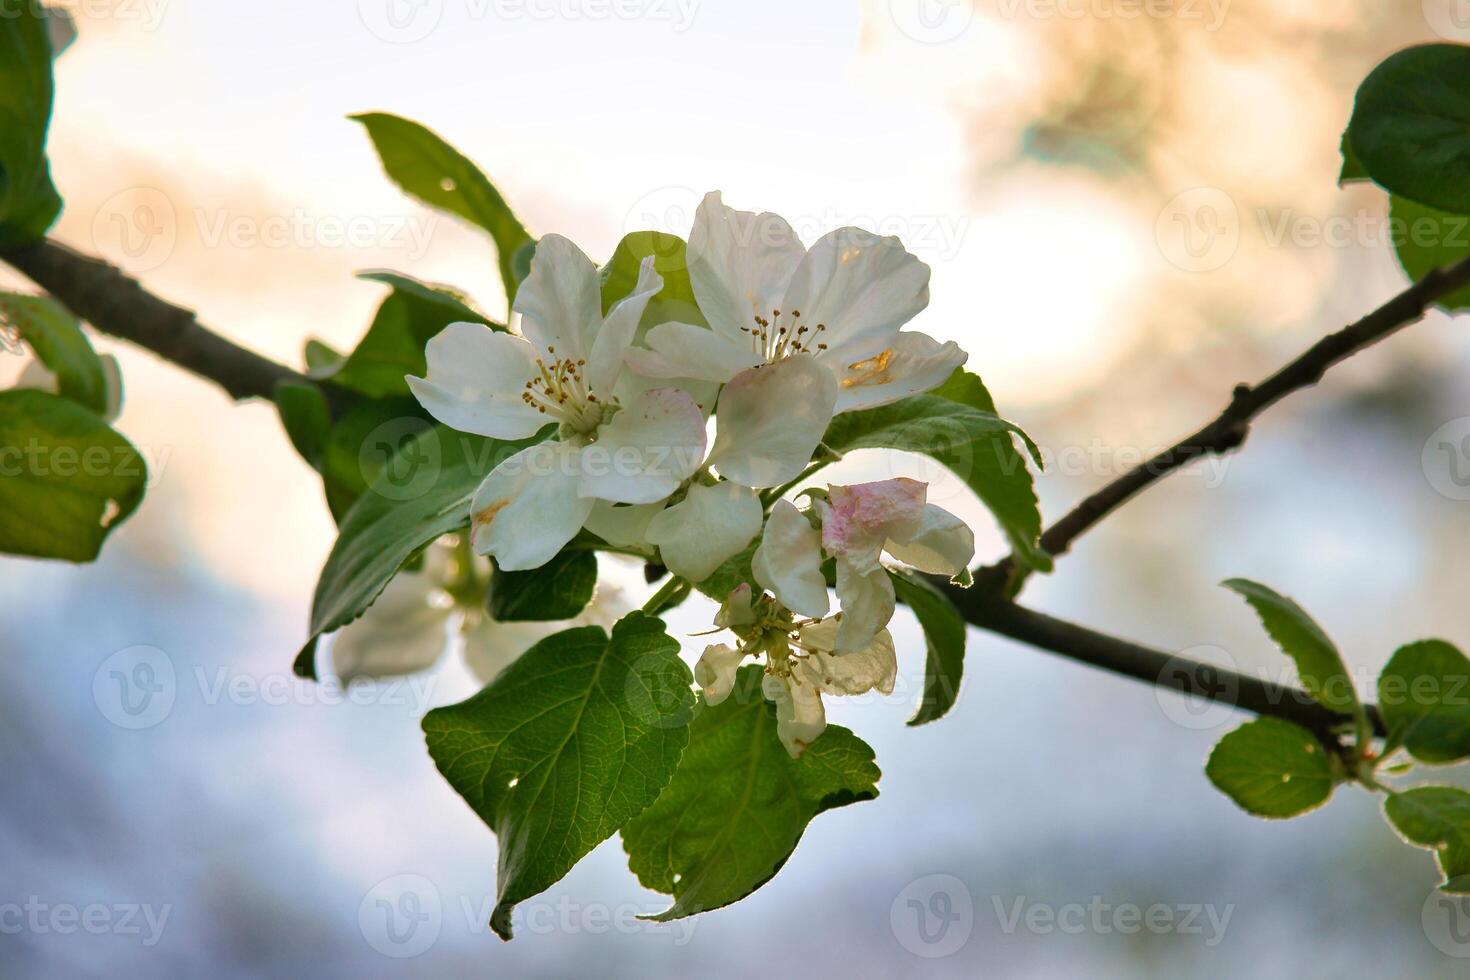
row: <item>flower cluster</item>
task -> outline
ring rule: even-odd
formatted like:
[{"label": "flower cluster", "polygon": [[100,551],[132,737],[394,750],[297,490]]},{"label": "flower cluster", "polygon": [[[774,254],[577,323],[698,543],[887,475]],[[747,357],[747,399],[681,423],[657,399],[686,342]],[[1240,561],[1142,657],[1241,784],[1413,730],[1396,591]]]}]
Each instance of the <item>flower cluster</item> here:
[{"label": "flower cluster", "polygon": [[[938,387],[967,360],[961,348],[903,328],[928,302],[929,269],[897,240],[853,228],[837,229],[807,248],[780,216],[732,210],[714,192],[699,205],[687,245],[689,282],[704,323],[642,321],[665,284],[651,257],[642,262],[633,290],[604,309],[598,268],[575,244],[557,235],[542,237],[514,300],[519,332],[501,332],[471,323],[453,323],[429,342],[426,376],[408,378],[413,393],[431,416],[456,429],[508,441],[554,433],[506,459],[486,477],[472,501],[469,543],[505,571],[538,569],[584,532],[615,549],[657,558],[675,577],[698,584],[758,540],[751,567],[754,578],[726,600],[717,624],[734,632],[738,644],[707,649],[696,672],[710,704],[729,694],[737,665],[748,655],[766,658],[766,695],[777,704],[781,738],[794,756],[824,728],[820,695],[891,690],[896,667],[887,627],[896,600],[881,555],[937,574],[961,574],[973,553],[973,536],[959,519],[925,502],[925,485],[908,479],[806,490],[807,510],[782,496],[804,479],[835,414],[878,407]],[[840,611],[831,617],[826,570],[830,560]]]}]

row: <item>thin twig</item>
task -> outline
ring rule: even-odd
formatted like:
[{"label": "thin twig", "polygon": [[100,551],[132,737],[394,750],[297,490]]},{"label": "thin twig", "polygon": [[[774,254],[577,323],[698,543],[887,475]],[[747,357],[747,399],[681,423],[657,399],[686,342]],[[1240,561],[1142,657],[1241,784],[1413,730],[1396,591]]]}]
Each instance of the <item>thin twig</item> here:
[{"label": "thin twig", "polygon": [[[1166,475],[1206,456],[1227,453],[1243,443],[1256,416],[1289,394],[1316,384],[1330,367],[1422,318],[1432,303],[1470,284],[1470,257],[1431,272],[1362,319],[1318,341],[1304,353],[1258,385],[1237,385],[1229,405],[1217,418],[1194,433],[1127,472],[1081,501],[1040,536],[1040,548],[1054,556],[1065,555],[1075,540],[1139,492]],[[977,586],[998,592],[1007,585],[1018,568],[1014,554],[976,573]]]},{"label": "thin twig", "polygon": [[[304,375],[239,346],[201,325],[193,312],[158,298],[107,261],[80,254],[47,238],[29,245],[0,250],[0,258],[39,285],[82,319],[104,333],[131,341],[194,373],[217,383],[234,399],[271,398],[277,384],[283,381],[316,384]],[[331,405],[340,407],[345,397],[339,389],[321,385]]]}]

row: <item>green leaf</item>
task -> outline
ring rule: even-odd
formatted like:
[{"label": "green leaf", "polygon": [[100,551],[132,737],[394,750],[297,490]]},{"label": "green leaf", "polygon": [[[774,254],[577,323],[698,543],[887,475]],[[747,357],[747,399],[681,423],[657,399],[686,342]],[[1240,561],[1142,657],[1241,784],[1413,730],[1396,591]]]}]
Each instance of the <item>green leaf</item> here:
[{"label": "green leaf", "polygon": [[315,339],[309,339],[304,346],[304,359],[310,376],[317,379],[325,379],[339,371],[347,356],[335,350],[325,343]]},{"label": "green leaf", "polygon": [[601,271],[601,296],[604,315],[619,300],[628,295],[636,285],[642,260],[651,255],[655,258],[654,267],[664,281],[664,286],[650,301],[640,322],[641,331],[665,322],[681,322],[703,326],[708,324],[698,306],[689,276],[686,243],[676,236],[653,231],[639,231],[628,234],[620,241],[607,265]]},{"label": "green leaf", "polygon": [[506,572],[497,567],[493,576],[489,596],[489,608],[494,618],[503,622],[532,621],[558,621],[572,619],[581,613],[592,600],[597,585],[598,565],[595,552],[585,551],[565,551],[537,570]]},{"label": "green leaf", "polygon": [[1226,734],[1213,749],[1206,766],[1206,774],[1213,784],[1249,813],[1265,818],[1282,818],[1295,816],[1319,806],[1330,797],[1335,781],[1333,770],[1320,745],[1309,731],[1292,723],[1266,716],[1253,720]]},{"label": "green leaf", "polygon": [[508,303],[512,301],[520,280],[515,271],[517,253],[532,238],[486,175],[472,162],[431,131],[417,123],[386,113],[367,113],[351,117],[365,126],[388,176],[405,192],[431,207],[457,215],[487,231],[495,243],[499,267]]},{"label": "green leaf", "polygon": [[1449,44],[1434,44],[1412,47],[1393,54],[1372,71],[1358,89],[1347,136],[1362,168],[1373,180],[1390,191],[1433,208],[1454,213],[1470,213],[1470,93],[1470,48]]},{"label": "green leaf", "polygon": [[66,398],[36,390],[0,391],[0,552],[89,563],[95,560],[107,535],[136,509],[144,494],[147,481],[147,466],[132,445],[93,413]]},{"label": "green leaf", "polygon": [[891,449],[925,454],[945,465],[969,486],[994,515],[1021,562],[1042,571],[1050,569],[1052,560],[1038,546],[1041,518],[1029,468],[1014,447],[1013,436],[1025,437],[1019,428],[989,411],[940,395],[918,395],[886,406],[838,415],[823,438],[826,445],[843,454],[860,449]]},{"label": "green leaf", "polygon": [[1379,707],[1391,739],[1401,744],[1419,761],[1433,764],[1453,762],[1470,756],[1470,661],[1454,646],[1442,640],[1426,640],[1403,646],[1392,657],[1380,675],[1378,683]]},{"label": "green leaf", "polygon": [[[1407,276],[1417,282],[1434,269],[1451,264],[1470,254],[1470,217],[1439,211],[1394,194],[1390,206],[1390,228],[1396,255]],[[1447,310],[1470,309],[1470,287],[1465,287],[1437,301],[1437,305]]]},{"label": "green leaf", "polygon": [[791,855],[810,820],[826,810],[877,797],[880,773],[871,749],[848,729],[832,725],[797,759],[792,759],[777,737],[774,705],[767,703],[760,692],[762,668],[750,664],[740,670],[735,689],[719,706],[699,705],[688,730],[689,744],[672,779],[657,801],[622,830],[630,867],[645,887],[674,896],[673,906],[651,919],[667,921],[722,907],[745,897],[772,878]]},{"label": "green leaf", "polygon": [[391,272],[367,272],[358,278],[389,285],[393,289],[380,306],[366,334],[330,378],[334,384],[371,397],[407,396],[411,393],[405,379],[407,375],[423,376],[426,371],[425,345],[450,323],[460,321],[485,323],[489,329],[503,329],[467,306],[457,294]]},{"label": "green leaf", "polygon": [[759,537],[740,552],[728,559],[705,580],[694,585],[703,594],[717,602],[723,603],[730,593],[742,584],[749,584],[758,595],[760,590],[755,581],[751,565],[754,553],[759,543]]},{"label": "green leaf", "polygon": [[1360,714],[1361,709],[1355,690],[1337,649],[1325,633],[1298,604],[1263,585],[1243,578],[1233,578],[1221,584],[1244,597],[1258,615],[1267,631],[1282,651],[1294,661],[1303,686],[1311,696],[1326,707],[1344,714]]},{"label": "green leaf", "polygon": [[[339,523],[349,509],[383,470],[386,465],[404,451],[413,449],[413,440],[433,427],[433,422],[412,397],[362,400],[351,405],[333,424],[325,445],[322,470],[325,493],[329,507]],[[412,458],[404,456],[404,465],[412,465]]]},{"label": "green leaf", "polygon": [[1350,139],[1350,130],[1345,130],[1341,138],[1340,149],[1343,160],[1338,181],[1339,186],[1354,182],[1369,181],[1371,178],[1357,156]]},{"label": "green leaf", "polygon": [[1430,786],[1411,789],[1390,795],[1384,806],[1385,817],[1409,843],[1433,850],[1446,880],[1441,886],[1442,890],[1458,894],[1470,892],[1470,828],[1470,793],[1449,787]]},{"label": "green leaf", "polygon": [[920,706],[907,724],[917,726],[943,717],[955,703],[961,682],[966,642],[966,622],[949,598],[920,576],[906,572],[890,572],[898,599],[911,608],[924,632],[927,651],[924,693]]},{"label": "green leaf", "polygon": [[689,739],[689,717],[694,703],[691,672],[679,657],[679,642],[668,635],[661,621],[635,611],[615,625],[611,638],[598,626],[560,632],[533,646],[473,699],[429,712],[422,721],[430,753],[444,777],[495,833],[499,842],[497,902],[489,924],[504,939],[511,938],[511,912],[516,904],[549,888],[595,847],[653,803],[672,776]]},{"label": "green leaf", "polygon": [[0,322],[14,327],[31,348],[38,360],[56,375],[58,393],[102,416],[109,412],[106,375],[101,358],[95,353],[77,318],[58,302],[46,296],[0,293]]},{"label": "green leaf", "polygon": [[437,537],[469,526],[471,499],[480,482],[500,462],[531,442],[503,443],[457,432],[440,425],[411,437],[346,514],[318,582],[313,599],[309,638],[294,663],[297,675],[315,678],[314,656],[318,638],[359,618],[401,567]]},{"label": "green leaf", "polygon": [[285,430],[293,446],[305,461],[319,471],[323,468],[327,444],[332,428],[332,423],[325,396],[316,385],[292,381],[277,382],[273,395],[273,399]]},{"label": "green leaf", "polygon": [[9,247],[35,240],[43,235],[59,214],[62,202],[50,177],[45,149],[53,96],[51,50],[44,13],[39,2],[17,5],[0,18],[0,247]]}]

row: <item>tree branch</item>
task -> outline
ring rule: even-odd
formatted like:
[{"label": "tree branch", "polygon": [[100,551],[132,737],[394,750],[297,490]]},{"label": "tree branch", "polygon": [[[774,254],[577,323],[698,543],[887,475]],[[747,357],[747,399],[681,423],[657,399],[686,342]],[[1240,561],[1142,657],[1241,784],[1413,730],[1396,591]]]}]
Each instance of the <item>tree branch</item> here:
[{"label": "tree branch", "polygon": [[[194,373],[217,383],[234,399],[271,398],[277,383],[284,381],[318,384],[300,373],[239,346],[201,325],[193,312],[170,303],[144,290],[139,283],[105,261],[80,254],[47,238],[32,244],[0,250],[0,258],[35,282],[82,319],[104,333],[131,341]],[[331,403],[340,403],[340,390],[320,385]]]},{"label": "tree branch", "polygon": [[[943,583],[942,587],[970,623],[995,633],[1107,671],[1187,695],[1192,695],[1261,715],[1278,718],[1301,725],[1328,743],[1336,741],[1334,730],[1353,725],[1353,716],[1334,713],[1303,691],[1100,633],[1026,608],[1004,598]],[[1376,735],[1387,734],[1377,708],[1367,707]]]},{"label": "tree branch", "polygon": [[[1040,547],[1053,556],[1065,555],[1075,540],[1140,491],[1170,473],[1208,455],[1228,453],[1243,443],[1256,416],[1289,394],[1317,383],[1330,367],[1422,318],[1432,303],[1470,284],[1470,257],[1431,272],[1362,319],[1318,341],[1303,354],[1256,386],[1238,385],[1228,406],[1217,418],[1194,433],[1127,472],[1081,501],[1040,536]],[[1017,568],[1014,554],[976,573],[977,586],[996,593],[1006,587]]]}]

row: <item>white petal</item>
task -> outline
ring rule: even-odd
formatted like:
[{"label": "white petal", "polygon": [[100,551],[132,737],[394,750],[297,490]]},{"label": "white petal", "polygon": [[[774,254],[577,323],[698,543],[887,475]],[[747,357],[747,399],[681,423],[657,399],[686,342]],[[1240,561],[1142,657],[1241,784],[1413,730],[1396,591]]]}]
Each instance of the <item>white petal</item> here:
[{"label": "white petal", "polygon": [[757,618],[753,606],[753,596],[750,584],[743,582],[728,594],[714,620],[716,626],[726,629],[754,624]]},{"label": "white petal", "polygon": [[859,570],[840,557],[836,563],[836,591],[842,614],[837,640],[837,652],[844,653],[863,650],[871,645],[880,630],[887,626],[893,615],[896,604],[894,588],[887,572],[880,567],[869,571]]},{"label": "white petal", "polygon": [[475,553],[492,555],[505,571],[539,568],[557,554],[582,528],[594,502],[578,493],[581,478],[580,449],[563,442],[544,442],[511,455],[491,472],[476,492],[471,509],[473,546]]},{"label": "white petal", "polygon": [[641,262],[638,280],[632,292],[612,306],[591,344],[586,375],[589,389],[594,393],[612,395],[624,364],[624,357],[631,347],[638,325],[651,298],[663,288],[663,280],[654,269],[654,256],[648,256]]},{"label": "white petal", "polygon": [[553,352],[557,358],[584,359],[588,357],[596,333],[602,322],[599,276],[596,266],[574,243],[560,235],[548,234],[538,241],[527,278],[518,286],[513,309],[522,316],[521,331],[541,352]]},{"label": "white petal", "polygon": [[695,666],[694,678],[703,690],[705,702],[711,706],[719,704],[726,699],[735,685],[738,668],[745,655],[743,651],[727,645],[708,645]]},{"label": "white petal", "polygon": [[463,634],[463,656],[467,667],[482,685],[490,684],[501,672],[542,639],[568,627],[566,623],[530,622],[502,623],[485,614],[478,623]]},{"label": "white petal", "polygon": [[785,296],[782,309],[800,311],[800,322],[815,330],[819,324],[826,328],[817,339],[829,346],[818,356],[825,362],[844,367],[891,347],[900,328],[928,305],[930,268],[906,250],[897,237],[881,237],[857,228],[845,227],[826,234],[813,245],[795,274]]},{"label": "white petal", "polygon": [[703,411],[688,393],[674,387],[650,390],[631,402],[598,430],[597,441],[583,448],[581,492],[586,497],[631,504],[652,504],[669,496],[699,468],[705,457],[707,435]]},{"label": "white petal", "polygon": [[697,209],[687,248],[691,284],[699,306],[714,330],[735,341],[742,339],[741,328],[753,328],[755,315],[771,318],[806,251],[786,220],[775,214],[736,211],[724,205],[718,191],[707,194]]},{"label": "white petal", "polygon": [[810,461],[829,424],[836,398],[836,383],[832,375],[807,356],[799,355],[765,366],[749,369],[736,376],[722,391],[718,405],[716,439],[708,461],[726,478],[753,488],[775,487],[796,478]]},{"label": "white petal", "polygon": [[825,580],[821,570],[822,558],[819,533],[790,500],[780,499],[774,504],[760,544],[753,555],[752,570],[758,584],[771,591],[785,607],[802,615],[815,618],[825,616],[831,606]]},{"label": "white petal", "polygon": [[967,568],[975,553],[975,541],[973,531],[964,521],[940,507],[930,504],[925,507],[923,520],[917,531],[906,541],[890,540],[885,548],[892,557],[921,571],[933,574],[955,576]]},{"label": "white petal", "polygon": [[868,646],[855,652],[839,653],[831,652],[840,629],[834,618],[801,630],[801,643],[814,652],[799,662],[798,667],[805,679],[826,693],[836,695],[859,695],[875,689],[884,694],[891,694],[895,683],[897,667],[895,646],[888,629],[880,630]]},{"label": "white petal", "polygon": [[26,363],[12,387],[16,389],[38,390],[55,394],[58,389],[58,377],[38,358],[32,357]]},{"label": "white petal", "polygon": [[652,519],[661,512],[661,503],[642,505],[618,505],[605,501],[597,501],[585,523],[586,529],[615,547],[632,549],[651,556],[655,547],[648,541],[647,528]]},{"label": "white petal", "polygon": [[709,328],[671,321],[652,328],[643,340],[648,349],[634,348],[627,351],[626,360],[634,371],[647,377],[673,379],[695,379],[721,383],[728,381],[741,371],[764,362],[764,357],[755,353],[749,341],[733,340]]},{"label": "white petal", "polygon": [[449,602],[439,606],[432,601],[438,585],[427,569],[419,572],[399,572],[360,618],[338,631],[331,640],[331,655],[334,673],[343,684],[360,677],[394,677],[417,672],[433,665],[445,649],[448,640],[447,627],[452,610]]},{"label": "white petal", "polygon": [[825,711],[816,687],[791,679],[767,673],[761,682],[764,696],[776,704],[778,736],[792,758],[798,758],[811,743],[822,734],[826,726]]},{"label": "white petal", "polygon": [[757,494],[748,488],[725,481],[712,486],[692,485],[685,499],[659,513],[648,526],[648,540],[659,547],[664,565],[674,574],[693,582],[701,582],[715,572],[725,561],[745,548],[761,530],[763,509]]},{"label": "white petal", "polygon": [[426,344],[427,378],[408,376],[407,383],[422,406],[437,420],[459,431],[510,440],[529,437],[547,424],[548,418],[522,399],[526,384],[535,374],[535,352],[525,339],[492,330],[481,324],[462,322],[449,324]]},{"label": "white petal", "polygon": [[839,391],[836,413],[876,407],[931,390],[945,383],[957,368],[966,363],[968,354],[952,341],[943,344],[918,331],[902,331],[890,347],[871,357],[847,364],[827,360],[828,364],[838,372]]},{"label": "white petal", "polygon": [[844,558],[853,569],[864,572],[876,570],[884,546],[889,540],[908,541],[920,530],[925,512],[926,483],[908,478],[893,479],[847,486],[829,485],[827,504],[822,507],[822,547],[829,556]]}]

